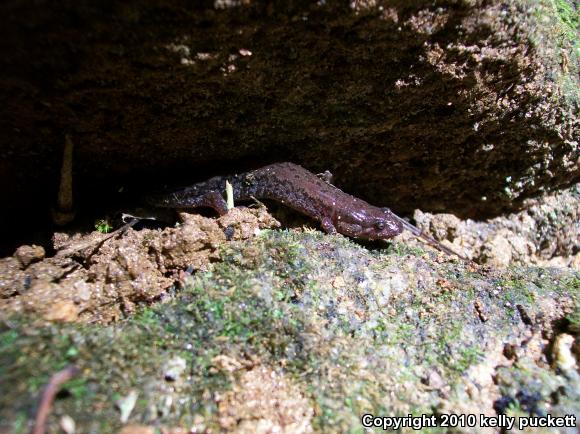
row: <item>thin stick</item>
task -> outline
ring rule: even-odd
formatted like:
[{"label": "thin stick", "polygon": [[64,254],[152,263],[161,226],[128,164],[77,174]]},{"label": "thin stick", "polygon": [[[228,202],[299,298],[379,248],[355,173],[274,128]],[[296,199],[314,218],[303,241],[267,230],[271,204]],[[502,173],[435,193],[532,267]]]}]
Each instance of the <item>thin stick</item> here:
[{"label": "thin stick", "polygon": [[84,250],[95,245],[97,249],[104,244],[108,240],[118,235],[123,233],[136,224],[140,220],[138,218],[134,218],[134,219],[109,234],[101,239],[95,240],[91,240],[87,242],[80,245],[70,247],[63,250],[58,251],[55,256],[58,257],[68,256],[82,250]]},{"label": "thin stick", "polygon": [[71,212],[73,208],[73,194],[72,175],[73,153],[74,145],[69,135],[65,135],[65,145],[63,155],[63,160],[61,170],[61,177],[57,204],[59,211],[66,212]]},{"label": "thin stick", "polygon": [[73,153],[74,145],[69,135],[66,135],[60,177],[60,182],[56,207],[52,211],[53,222],[59,226],[63,226],[69,223],[74,219],[73,186],[72,174],[73,166]]},{"label": "thin stick", "polygon": [[458,256],[462,260],[470,262],[470,260],[462,255],[449,248],[440,242],[425,233],[415,226],[393,213],[393,214],[401,224],[415,236],[422,239],[435,248],[449,255],[454,255]]},{"label": "thin stick", "polygon": [[80,371],[75,365],[70,365],[62,370],[52,375],[43,392],[35,420],[33,434],[44,434],[46,431],[46,423],[52,407],[52,404],[56,395],[60,389],[61,385],[78,375]]}]

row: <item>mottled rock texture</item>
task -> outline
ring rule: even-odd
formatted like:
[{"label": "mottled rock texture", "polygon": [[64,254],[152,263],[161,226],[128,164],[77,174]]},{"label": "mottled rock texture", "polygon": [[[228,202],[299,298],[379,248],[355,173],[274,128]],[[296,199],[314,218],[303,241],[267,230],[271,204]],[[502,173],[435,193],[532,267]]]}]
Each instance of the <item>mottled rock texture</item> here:
[{"label": "mottled rock texture", "polygon": [[[517,267],[502,270],[471,264],[395,241],[386,248],[366,248],[343,237],[311,232],[265,230],[252,239],[228,242],[219,248],[219,261],[183,281],[179,290],[149,308],[143,305],[114,324],[48,323],[44,320],[84,322],[88,317],[70,318],[71,308],[84,306],[84,300],[55,303],[49,317],[31,311],[0,309],[0,385],[10,393],[0,394],[0,432],[29,433],[40,391],[50,376],[70,363],[80,368],[80,376],[65,385],[55,401],[47,432],[57,432],[63,414],[75,421],[78,432],[118,433],[126,425],[145,424],[167,433],[202,432],[223,433],[361,433],[361,415],[484,414],[488,416],[580,416],[577,346],[580,321],[580,275],[568,269]],[[118,407],[137,394],[134,407],[123,423]],[[497,433],[479,426],[453,429],[454,433]],[[125,244],[112,239],[109,248],[120,248],[138,234],[128,234]],[[93,314],[110,312],[110,305],[93,305]],[[152,431],[125,428],[124,434]],[[129,298],[124,286],[119,286],[119,296]],[[576,426],[557,432],[575,434]]]},{"label": "mottled rock texture", "polygon": [[517,208],[525,198],[578,181],[578,60],[572,47],[577,33],[560,7],[570,2],[550,0],[502,1],[427,1],[409,0],[342,2],[283,1],[195,2],[144,0],[117,2],[8,0],[0,4],[0,173],[2,213],[0,226],[12,235],[30,234],[49,221],[49,207],[55,203],[65,134],[74,142],[74,194],[77,209],[111,202],[121,186],[147,188],[170,182],[192,182],[218,173],[234,172],[274,161],[291,160],[315,171],[332,170],[339,186],[374,203],[408,214],[414,209],[451,212],[464,217],[489,216]]}]

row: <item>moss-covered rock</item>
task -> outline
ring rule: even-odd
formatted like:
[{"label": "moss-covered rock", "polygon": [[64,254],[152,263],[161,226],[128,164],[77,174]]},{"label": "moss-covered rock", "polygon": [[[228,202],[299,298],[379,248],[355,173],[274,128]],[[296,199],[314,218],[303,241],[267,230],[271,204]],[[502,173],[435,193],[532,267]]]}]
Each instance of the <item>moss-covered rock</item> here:
[{"label": "moss-covered rock", "polygon": [[[63,415],[71,416],[81,431],[112,432],[127,424],[232,432],[362,432],[360,417],[366,413],[386,416],[455,413],[580,415],[577,371],[551,365],[552,347],[562,333],[577,335],[574,318],[579,288],[578,274],[560,269],[514,268],[503,271],[483,268],[396,243],[384,248],[358,245],[340,236],[326,236],[313,232],[266,231],[250,242],[236,242],[222,249],[220,262],[192,278],[173,299],[144,310],[122,322],[107,326],[49,325],[32,329],[26,316],[4,316],[0,333],[0,426],[25,433],[38,401],[39,392],[49,376],[70,363],[80,368],[82,374],[65,385],[54,406],[50,426],[55,429]],[[124,408],[126,420],[122,422],[120,408]]]}]

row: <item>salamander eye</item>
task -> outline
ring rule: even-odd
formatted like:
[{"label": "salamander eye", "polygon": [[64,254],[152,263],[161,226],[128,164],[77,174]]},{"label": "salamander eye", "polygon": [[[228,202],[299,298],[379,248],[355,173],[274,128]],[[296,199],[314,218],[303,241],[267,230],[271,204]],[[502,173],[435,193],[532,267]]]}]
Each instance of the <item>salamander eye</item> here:
[{"label": "salamander eye", "polygon": [[383,230],[385,228],[385,224],[382,222],[378,222],[375,224],[375,228],[378,230]]}]

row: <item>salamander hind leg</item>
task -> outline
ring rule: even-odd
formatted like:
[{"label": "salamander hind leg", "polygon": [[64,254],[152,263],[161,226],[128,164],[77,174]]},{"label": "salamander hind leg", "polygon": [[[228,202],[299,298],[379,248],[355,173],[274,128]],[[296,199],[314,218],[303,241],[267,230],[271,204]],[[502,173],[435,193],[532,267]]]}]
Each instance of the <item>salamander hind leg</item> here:
[{"label": "salamander hind leg", "polygon": [[330,234],[336,234],[337,232],[336,228],[329,217],[324,217],[321,222],[321,226],[324,231]]}]

